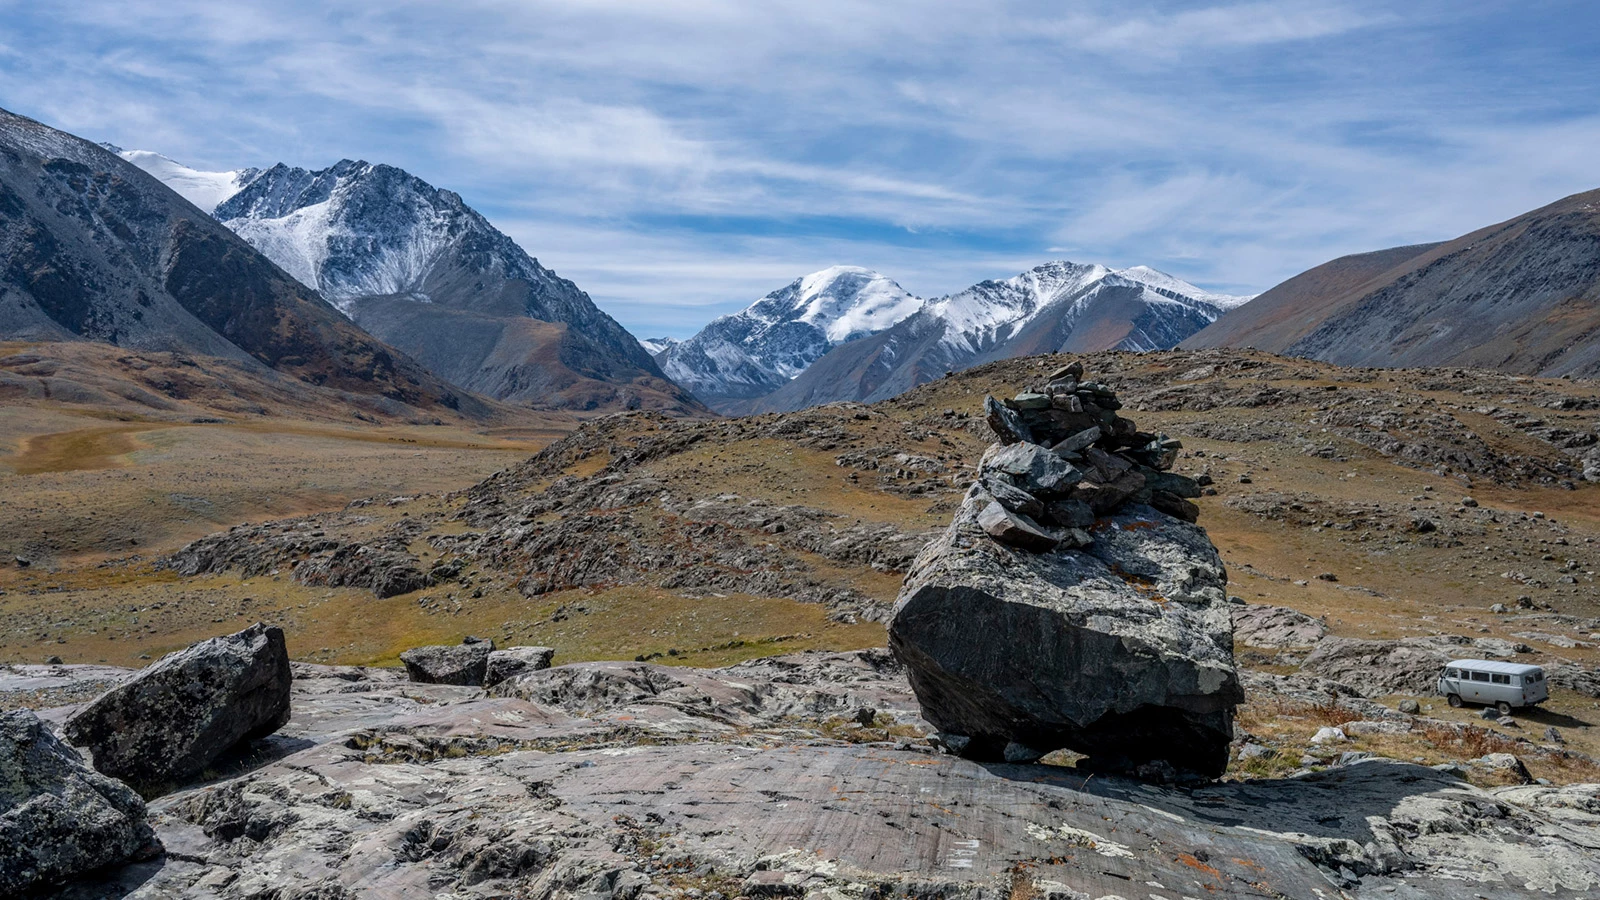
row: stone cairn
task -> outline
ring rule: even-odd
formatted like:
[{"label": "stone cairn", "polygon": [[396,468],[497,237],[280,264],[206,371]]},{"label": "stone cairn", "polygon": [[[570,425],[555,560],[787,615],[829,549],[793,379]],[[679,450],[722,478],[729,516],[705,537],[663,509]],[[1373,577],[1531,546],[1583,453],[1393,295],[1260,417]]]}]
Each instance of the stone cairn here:
[{"label": "stone cairn", "polygon": [[1112,390],[1103,384],[1083,381],[1083,366],[1075,362],[1051,372],[1043,386],[1001,401],[985,397],[985,417],[1000,442],[982,458],[978,486],[991,499],[979,514],[979,525],[998,542],[1041,553],[1060,546],[1083,547],[1091,542],[1084,528],[1128,502],[1147,504],[1164,513],[1187,522],[1197,522],[1199,509],[1189,500],[1202,494],[1196,481],[1170,472],[1182,445],[1178,440],[1140,431],[1133,421],[1117,414],[1122,405]]},{"label": "stone cairn", "polygon": [[1233,709],[1244,698],[1232,654],[1233,627],[1226,596],[1226,569],[1213,543],[1195,523],[1200,485],[1170,471],[1180,449],[1178,441],[1138,430],[1108,387],[1085,381],[1077,363],[1052,371],[1043,384],[1003,401],[985,398],[986,417],[999,439],[981,458],[978,477],[946,531],[927,545],[909,569],[889,627],[889,646],[904,664],[925,718],[940,730],[935,743],[967,758],[1022,763],[1063,748],[1086,755],[1078,766],[1159,779],[1218,776],[1227,766]]}]

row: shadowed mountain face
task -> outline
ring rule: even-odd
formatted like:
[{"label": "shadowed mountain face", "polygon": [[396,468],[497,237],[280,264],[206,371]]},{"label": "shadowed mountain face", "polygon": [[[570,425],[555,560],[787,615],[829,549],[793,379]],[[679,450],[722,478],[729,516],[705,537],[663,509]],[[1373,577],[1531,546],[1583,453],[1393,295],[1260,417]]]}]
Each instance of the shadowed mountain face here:
[{"label": "shadowed mountain face", "polygon": [[1491,368],[1518,374],[1600,376],[1600,190],[1575,195],[1516,218],[1445,243],[1400,248],[1338,259],[1288,280],[1183,343],[1183,347],[1250,347],[1355,366],[1466,366]]},{"label": "shadowed mountain face", "polygon": [[142,350],[200,353],[266,367],[307,382],[357,394],[375,395],[419,408],[443,407],[487,414],[489,407],[443,382],[401,353],[368,335],[242,240],[153,177],[108,150],[26,118],[0,110],[0,338],[30,340],[94,340]]},{"label": "shadowed mountain face", "polygon": [[522,406],[571,409],[650,408],[684,412],[704,411],[691,395],[665,378],[646,350],[575,285],[543,267],[451,191],[437,189],[400,169],[347,160],[319,172],[279,165],[263,171],[217,206],[213,215],[305,284],[313,286],[359,325],[417,358],[433,372],[467,388]]},{"label": "shadowed mountain face", "polygon": [[1167,349],[1213,322],[1243,298],[1215,295],[1144,266],[1117,271],[1101,266],[1054,261],[1004,281],[986,281],[957,294],[926,302],[916,313],[879,333],[836,347],[782,387],[744,407],[749,411],[782,412],[840,400],[871,402],[886,399],[946,374],[990,361],[1051,352],[1085,352],[1114,349],[1140,351]]}]

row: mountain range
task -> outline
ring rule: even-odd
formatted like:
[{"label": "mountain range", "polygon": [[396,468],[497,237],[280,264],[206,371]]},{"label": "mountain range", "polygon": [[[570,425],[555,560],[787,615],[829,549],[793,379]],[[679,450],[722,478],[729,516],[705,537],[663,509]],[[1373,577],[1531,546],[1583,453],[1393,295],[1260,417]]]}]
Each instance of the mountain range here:
[{"label": "mountain range", "polygon": [[957,369],[1019,355],[1116,349],[1140,351],[1170,348],[1250,298],[1214,294],[1148,267],[1121,269],[1057,261],[1001,281],[986,281],[955,294],[931,300],[918,299],[884,276],[858,267],[835,267],[814,273],[766,296],[739,313],[717,319],[693,337],[658,351],[665,373],[726,414],[789,411],[822,403],[884,399]]},{"label": "mountain range", "polygon": [[154,177],[105,148],[0,109],[0,338],[27,341],[96,341],[139,350],[201,354],[226,359],[256,372],[274,372],[315,385],[418,409],[447,408],[471,414],[488,414],[490,407],[363,331],[221,224],[180,197]]},{"label": "mountain range", "polygon": [[1490,368],[1518,374],[1600,376],[1600,190],[1577,194],[1530,212],[1443,243],[1415,245],[1339,258],[1289,279],[1181,343],[1184,348],[1245,347],[1357,366],[1452,366]]},{"label": "mountain range", "polygon": [[693,397],[664,377],[649,352],[573,283],[548,270],[451,191],[441,190],[396,167],[346,159],[321,171],[279,165],[227,172],[199,172],[147,151],[121,151],[121,156],[165,181],[373,335],[413,356],[437,375],[463,387],[522,407],[580,409],[652,408],[678,412],[704,411]]}]

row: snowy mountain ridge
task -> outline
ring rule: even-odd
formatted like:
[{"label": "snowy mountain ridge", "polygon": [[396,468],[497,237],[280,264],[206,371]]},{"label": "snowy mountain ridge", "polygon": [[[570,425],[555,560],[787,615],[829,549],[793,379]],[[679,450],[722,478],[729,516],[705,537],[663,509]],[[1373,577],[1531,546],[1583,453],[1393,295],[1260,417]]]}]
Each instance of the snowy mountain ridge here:
[{"label": "snowy mountain ridge", "polygon": [[[1054,260],[1004,280],[988,280],[956,293],[929,300],[918,299],[881,274],[857,267],[837,266],[808,275],[764,297],[741,312],[719,318],[690,339],[660,351],[664,372],[724,413],[783,408],[858,398],[861,384],[875,380],[864,370],[855,382],[819,387],[840,354],[851,359],[870,355],[874,371],[904,370],[889,381],[902,388],[1010,351],[1049,352],[1080,344],[1097,349],[1153,350],[1170,347],[1248,298],[1213,293],[1144,265],[1116,270],[1103,265]],[[825,374],[810,373],[818,365]]]}]

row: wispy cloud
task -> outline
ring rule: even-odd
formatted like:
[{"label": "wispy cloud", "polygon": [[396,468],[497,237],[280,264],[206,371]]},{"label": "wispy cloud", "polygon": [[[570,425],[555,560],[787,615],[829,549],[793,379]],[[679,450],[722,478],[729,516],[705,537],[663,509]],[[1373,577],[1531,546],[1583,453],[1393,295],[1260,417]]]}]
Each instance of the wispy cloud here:
[{"label": "wispy cloud", "polygon": [[1480,1],[1297,0],[1189,3],[1164,0],[1045,2],[778,0],[489,0],[362,2],[355,0],[73,0],[62,5],[0,0],[0,104],[96,139],[157,150],[196,166],[222,168],[279,161],[319,166],[347,156],[390,162],[456,191],[637,330],[683,334],[812,268],[843,261],[879,267],[917,293],[938,293],[1061,255],[1119,265],[1147,263],[1209,286],[1249,292],[1339,253],[1454,235],[1600,182],[1599,13],[1579,0],[1539,0],[1513,8]]}]

